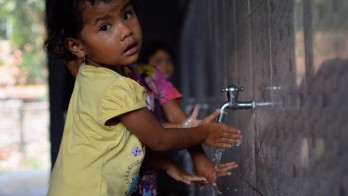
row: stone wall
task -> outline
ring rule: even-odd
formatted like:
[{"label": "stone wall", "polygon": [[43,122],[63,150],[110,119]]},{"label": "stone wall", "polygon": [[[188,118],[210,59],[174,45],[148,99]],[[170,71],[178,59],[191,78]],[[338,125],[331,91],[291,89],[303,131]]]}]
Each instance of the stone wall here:
[{"label": "stone wall", "polygon": [[49,115],[48,114],[48,103],[44,101],[42,102],[26,102],[19,100],[11,99],[13,100],[1,100],[0,103],[0,173],[3,172],[26,168],[50,168],[50,156],[49,151],[50,147],[48,135],[49,135],[48,126]]},{"label": "stone wall", "polygon": [[[184,95],[183,102],[189,109],[194,102],[208,106],[201,116],[207,114],[226,101],[225,95],[219,90],[232,84],[245,88],[239,95],[239,99],[245,101],[253,99],[258,103],[272,104],[272,106],[259,107],[254,110],[241,110],[231,111],[225,122],[241,129],[244,137],[242,145],[223,152],[223,161],[237,161],[240,166],[232,176],[219,179],[219,188],[224,195],[265,195],[269,196],[288,195],[304,196],[311,195],[346,195],[348,191],[348,173],[346,165],[348,154],[344,151],[348,146],[347,140],[348,92],[346,88],[348,81],[348,25],[345,21],[348,15],[348,2],[344,0],[325,1],[303,0],[278,1],[274,0],[192,0],[182,33],[181,46],[181,66],[183,79],[181,88]],[[202,195],[210,195],[209,190],[198,192]],[[211,153],[211,149],[207,148],[207,152]]]}]

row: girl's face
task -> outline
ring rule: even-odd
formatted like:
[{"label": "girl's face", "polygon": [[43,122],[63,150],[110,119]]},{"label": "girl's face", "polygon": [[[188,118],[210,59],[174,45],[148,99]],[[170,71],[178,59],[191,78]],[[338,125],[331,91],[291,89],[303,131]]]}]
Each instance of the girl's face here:
[{"label": "girl's face", "polygon": [[147,63],[155,65],[161,72],[165,77],[167,79],[168,79],[172,76],[174,71],[174,67],[173,62],[169,53],[166,51],[162,49],[159,50],[151,56],[149,58],[149,62]]},{"label": "girl's face", "polygon": [[81,49],[82,49],[85,55],[86,61],[89,64],[97,66],[108,66],[129,65],[135,62],[138,58],[142,40],[141,30],[139,22],[134,12],[134,10],[129,0],[116,0],[110,3],[99,2],[93,5],[93,6],[87,2],[83,14],[84,26],[80,34]]}]

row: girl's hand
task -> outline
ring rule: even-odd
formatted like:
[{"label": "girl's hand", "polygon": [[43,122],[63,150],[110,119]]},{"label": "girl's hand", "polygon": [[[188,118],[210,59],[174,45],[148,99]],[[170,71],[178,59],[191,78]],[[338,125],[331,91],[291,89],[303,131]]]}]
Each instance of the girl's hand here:
[{"label": "girl's hand", "polygon": [[203,177],[201,177],[194,175],[190,174],[183,170],[178,166],[176,165],[171,165],[171,167],[167,168],[166,172],[169,176],[177,181],[183,182],[184,183],[188,185],[192,183],[193,182],[203,183],[207,182],[207,179]]},{"label": "girl's hand", "polygon": [[204,141],[204,144],[206,144],[212,147],[219,148],[229,148],[233,146],[231,145],[238,143],[242,138],[241,133],[240,135],[240,130],[237,129],[226,125],[226,124],[221,123],[217,123],[215,122],[220,112],[218,109],[211,114],[203,120],[200,126],[202,126],[206,127],[208,134]]},{"label": "girl's hand", "polygon": [[[237,168],[238,166],[236,163],[232,162],[221,164],[216,164],[209,160],[210,159],[204,158],[206,159],[200,159],[200,161],[195,164],[196,169],[199,176],[202,176],[206,178],[207,179],[207,183],[209,183],[213,186],[216,186],[216,180],[218,177],[229,176],[231,175],[231,170]],[[202,189],[204,188],[206,183],[200,183],[200,189]]]},{"label": "girl's hand", "polygon": [[199,111],[199,107],[200,106],[196,105],[195,106],[191,115],[191,116],[188,117],[181,125],[181,127],[186,128],[191,127],[195,127],[199,125],[201,121],[202,120],[198,120],[197,118]]}]

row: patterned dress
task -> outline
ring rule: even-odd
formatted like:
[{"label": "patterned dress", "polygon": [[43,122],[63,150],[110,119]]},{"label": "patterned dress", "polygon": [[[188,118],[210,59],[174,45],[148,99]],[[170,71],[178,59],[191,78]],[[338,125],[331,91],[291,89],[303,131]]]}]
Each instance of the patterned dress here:
[{"label": "patterned dress", "polygon": [[[128,66],[125,72],[126,76],[136,81],[140,84],[146,89],[147,93],[146,104],[149,110],[153,112],[157,119],[161,122],[165,122],[166,120],[163,110],[162,111],[161,106],[170,100],[176,99],[180,99],[182,96],[180,92],[168,81],[164,77],[161,73],[155,66],[151,65],[139,65],[135,64],[135,65]],[[157,173],[158,173],[155,169],[144,166],[142,166],[139,175],[138,185],[136,190],[133,194],[133,196],[157,196]]]}]

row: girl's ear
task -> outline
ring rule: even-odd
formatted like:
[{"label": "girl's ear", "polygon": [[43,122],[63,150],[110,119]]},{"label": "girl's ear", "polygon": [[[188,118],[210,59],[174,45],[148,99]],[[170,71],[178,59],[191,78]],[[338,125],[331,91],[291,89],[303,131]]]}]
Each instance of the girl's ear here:
[{"label": "girl's ear", "polygon": [[75,55],[79,58],[82,58],[86,56],[84,55],[86,55],[80,40],[73,38],[66,38],[65,41],[65,46],[71,53]]}]

